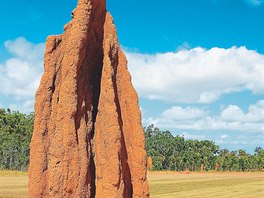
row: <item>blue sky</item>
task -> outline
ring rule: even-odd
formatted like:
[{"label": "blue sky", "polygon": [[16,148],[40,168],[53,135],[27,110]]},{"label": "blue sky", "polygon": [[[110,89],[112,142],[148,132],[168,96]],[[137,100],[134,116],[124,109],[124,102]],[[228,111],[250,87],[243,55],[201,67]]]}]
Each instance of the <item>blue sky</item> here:
[{"label": "blue sky", "polygon": [[[117,27],[119,40],[127,56],[134,84],[139,94],[144,126],[153,123],[163,129],[169,129],[175,134],[183,135],[188,138],[213,140],[224,148],[233,149],[243,148],[250,152],[257,146],[264,146],[264,113],[263,86],[264,60],[264,0],[136,0],[107,0],[107,7],[113,16]],[[34,94],[43,70],[43,52],[47,35],[63,33],[63,26],[71,19],[71,12],[76,4],[76,0],[63,1],[59,0],[41,0],[37,1],[29,0],[2,0],[0,8],[0,98],[0,106],[5,108],[9,107],[14,110],[19,110],[26,113],[33,110]]]}]

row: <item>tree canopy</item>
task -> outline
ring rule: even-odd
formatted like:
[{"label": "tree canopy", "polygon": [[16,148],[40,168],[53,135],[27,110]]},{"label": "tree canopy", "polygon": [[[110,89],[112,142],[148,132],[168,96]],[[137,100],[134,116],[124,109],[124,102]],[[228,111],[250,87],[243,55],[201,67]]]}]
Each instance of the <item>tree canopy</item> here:
[{"label": "tree canopy", "polygon": [[27,170],[29,162],[29,146],[32,133],[33,129],[34,114],[32,113],[28,115],[23,114],[17,111],[11,112],[10,108],[6,110],[0,108],[0,169],[24,170]]},{"label": "tree canopy", "polygon": [[[183,171],[187,170],[192,171],[198,171],[202,170],[206,171],[210,170],[227,171],[264,171],[264,150],[260,147],[255,148],[254,154],[248,154],[245,150],[231,151],[226,149],[222,149],[212,141],[206,140],[194,140],[186,139],[182,136],[177,135],[175,136],[168,130],[163,131],[153,125],[144,128],[144,132],[146,141],[146,149],[149,160],[147,161],[152,163],[151,169],[156,170],[164,170]],[[0,109],[0,169],[23,170],[27,170],[29,162],[29,146],[33,130],[34,116],[34,112],[27,115],[16,111]]]},{"label": "tree canopy", "polygon": [[261,147],[257,147],[254,154],[252,155],[243,150],[234,151],[230,151],[226,149],[222,149],[212,141],[206,140],[194,140],[186,139],[182,136],[173,136],[169,130],[162,131],[153,125],[151,125],[144,129],[146,144],[147,155],[152,158],[153,170],[167,170],[182,171],[186,170],[193,171],[205,170],[234,171],[263,170],[264,170],[264,151]]}]

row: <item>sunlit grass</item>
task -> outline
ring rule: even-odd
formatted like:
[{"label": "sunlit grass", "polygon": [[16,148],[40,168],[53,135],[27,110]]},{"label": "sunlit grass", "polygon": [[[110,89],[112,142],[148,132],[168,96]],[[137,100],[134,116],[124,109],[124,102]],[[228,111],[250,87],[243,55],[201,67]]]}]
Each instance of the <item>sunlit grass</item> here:
[{"label": "sunlit grass", "polygon": [[28,177],[26,172],[2,170],[0,172],[0,198],[19,198],[28,197]]},{"label": "sunlit grass", "polygon": [[211,197],[219,197],[223,198],[227,197],[246,198],[255,198],[264,197],[264,173],[232,173],[234,172],[226,173],[188,173],[190,174],[182,173],[166,173],[163,172],[159,173],[149,173],[148,175],[151,193],[151,197],[155,198],[192,197]]},{"label": "sunlit grass", "polygon": [[0,170],[0,177],[3,176],[27,176],[28,174],[28,173],[23,171],[19,171],[5,170]]},{"label": "sunlit grass", "polygon": [[[169,172],[149,172],[148,176],[150,187],[151,197],[156,198],[175,198],[180,197],[189,198],[187,197],[196,198],[213,198],[218,197],[225,198],[229,197],[244,198],[257,198],[264,197],[264,173],[257,172],[249,173],[238,173],[234,172],[222,173],[193,173],[185,172],[181,173]],[[27,187],[28,179],[26,172],[6,171],[0,171],[0,198],[17,198],[28,197],[28,191]]]}]

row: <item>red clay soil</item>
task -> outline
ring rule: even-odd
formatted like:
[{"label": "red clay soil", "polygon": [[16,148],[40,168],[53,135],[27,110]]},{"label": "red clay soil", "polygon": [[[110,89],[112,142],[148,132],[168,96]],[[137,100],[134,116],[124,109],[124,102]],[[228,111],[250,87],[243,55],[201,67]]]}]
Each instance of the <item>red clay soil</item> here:
[{"label": "red clay soil", "polygon": [[127,60],[119,45],[112,17],[106,10],[106,0],[79,0],[76,8],[72,14],[73,19],[64,28],[64,34],[57,36],[51,36],[47,37],[44,64],[44,71],[39,88],[36,94],[34,131],[30,148],[29,187],[30,198],[53,197],[86,197],[109,198],[122,197],[126,198],[133,197],[149,197],[149,192],[146,175],[147,166],[144,135],[141,123],[141,114],[139,108],[137,94],[131,83],[131,77],[127,69]]}]

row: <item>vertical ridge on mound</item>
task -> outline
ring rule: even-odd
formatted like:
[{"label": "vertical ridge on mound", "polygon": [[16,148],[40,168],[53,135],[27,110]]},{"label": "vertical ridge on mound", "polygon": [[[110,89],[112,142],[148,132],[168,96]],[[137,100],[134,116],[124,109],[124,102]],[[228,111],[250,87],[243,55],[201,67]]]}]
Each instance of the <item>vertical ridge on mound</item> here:
[{"label": "vertical ridge on mound", "polygon": [[73,20],[64,26],[64,34],[57,36],[51,36],[47,38],[44,62],[44,71],[39,88],[36,94],[34,131],[30,148],[29,187],[30,197],[105,197],[149,197],[146,175],[146,157],[144,137],[141,122],[141,116],[138,104],[138,97],[132,85],[130,75],[127,69],[127,61],[119,45],[112,17],[106,10],[105,0],[79,0],[76,8],[72,14]]}]

